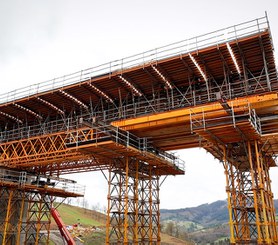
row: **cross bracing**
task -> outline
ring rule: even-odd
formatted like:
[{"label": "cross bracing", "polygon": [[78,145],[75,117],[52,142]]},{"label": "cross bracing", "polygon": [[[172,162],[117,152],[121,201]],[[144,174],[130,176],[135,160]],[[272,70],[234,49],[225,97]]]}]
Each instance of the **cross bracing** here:
[{"label": "cross bracing", "polygon": [[[275,167],[278,150],[277,128],[278,82],[274,59],[272,39],[266,15],[261,18],[122,59],[11,92],[0,97],[0,164],[17,169],[55,175],[86,171],[109,170],[108,185],[109,189],[106,243],[153,243],[160,244],[159,209],[159,176],[164,175],[184,174],[184,165],[176,156],[166,151],[196,147],[202,147],[222,162],[225,171],[231,236],[231,244],[243,244],[255,242],[259,244],[277,244],[277,230],[274,216],[273,197],[270,186],[269,167]],[[32,239],[39,240],[39,235]]]}]

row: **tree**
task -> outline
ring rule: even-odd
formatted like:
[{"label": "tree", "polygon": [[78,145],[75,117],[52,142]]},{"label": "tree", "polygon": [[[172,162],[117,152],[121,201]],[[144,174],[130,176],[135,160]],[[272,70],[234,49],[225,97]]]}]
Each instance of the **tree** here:
[{"label": "tree", "polygon": [[166,234],[171,235],[169,236],[173,236],[174,230],[174,223],[171,221],[167,223],[165,230]]},{"label": "tree", "polygon": [[178,225],[177,220],[175,223],[175,228],[174,226],[175,230],[175,235],[174,236],[178,238],[180,237],[180,227]]},{"label": "tree", "polygon": [[88,208],[88,202],[84,197],[83,199],[83,203],[82,204],[84,205],[82,205],[85,210],[85,214]]}]

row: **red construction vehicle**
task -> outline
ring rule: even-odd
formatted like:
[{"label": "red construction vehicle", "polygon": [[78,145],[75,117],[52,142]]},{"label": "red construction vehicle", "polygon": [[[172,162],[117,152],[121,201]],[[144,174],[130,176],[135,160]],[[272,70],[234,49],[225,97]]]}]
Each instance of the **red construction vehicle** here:
[{"label": "red construction vehicle", "polygon": [[60,215],[58,211],[53,206],[50,210],[51,214],[55,221],[63,238],[65,239],[68,245],[76,245],[76,244],[72,237],[70,233],[67,229],[63,221],[62,220]]}]

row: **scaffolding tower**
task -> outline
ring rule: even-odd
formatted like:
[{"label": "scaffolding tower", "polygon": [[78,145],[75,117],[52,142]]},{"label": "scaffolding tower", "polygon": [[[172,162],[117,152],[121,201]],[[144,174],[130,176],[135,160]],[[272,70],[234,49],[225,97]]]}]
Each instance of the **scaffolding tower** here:
[{"label": "scaffolding tower", "polygon": [[0,181],[1,185],[0,192],[0,204],[1,208],[0,217],[0,240],[1,244],[42,244],[40,243],[49,244],[50,227],[51,219],[50,208],[54,205],[55,197],[67,198],[68,197],[79,197],[84,195],[84,186],[77,185],[74,181],[56,178],[51,178],[48,176],[40,176],[21,171],[21,172],[2,167],[0,170]]},{"label": "scaffolding tower", "polygon": [[[132,56],[24,88],[0,96],[0,166],[22,173],[58,178],[64,174],[103,170],[108,170],[108,205],[106,231],[106,244],[160,244],[159,195],[161,176],[184,174],[184,162],[169,151],[197,147],[203,147],[222,163],[225,171],[230,222],[231,244],[277,244],[277,227],[269,174],[269,168],[277,166],[276,159],[278,151],[278,119],[277,115],[278,95],[278,78],[274,59],[272,38],[267,16]],[[51,194],[37,187],[12,183],[12,179],[9,181],[1,180],[1,205],[0,213],[3,220],[1,228],[3,242],[14,239],[24,229],[12,223],[17,220],[22,224],[26,221],[25,232],[25,240],[31,239],[38,244],[42,227],[49,231],[47,207],[46,203],[52,202],[52,197],[61,195],[60,191],[56,191],[51,186]],[[19,202],[19,197],[24,197],[28,206]],[[12,185],[22,186],[16,189]],[[15,210],[10,207],[19,206]],[[33,210],[41,210],[38,214]]]}]

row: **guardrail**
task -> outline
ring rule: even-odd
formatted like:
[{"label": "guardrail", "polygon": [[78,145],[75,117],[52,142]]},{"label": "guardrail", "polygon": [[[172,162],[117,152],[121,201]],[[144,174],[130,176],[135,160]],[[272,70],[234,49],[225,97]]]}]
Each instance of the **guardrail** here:
[{"label": "guardrail", "polygon": [[231,125],[236,128],[237,124],[237,123],[245,121],[250,123],[257,133],[261,135],[262,134],[261,123],[260,119],[256,113],[255,109],[251,109],[249,105],[245,107],[243,111],[239,113],[235,111],[232,104],[230,109],[221,109],[217,111],[220,112],[224,113],[220,116],[214,117],[215,112],[205,111],[205,105],[203,108],[202,112],[195,113],[193,107],[190,111],[190,125],[191,131],[192,133],[196,131],[197,130],[204,130],[222,125]]},{"label": "guardrail", "polygon": [[151,153],[162,159],[167,161],[182,170],[186,169],[185,168],[185,162],[177,157],[173,153],[169,153],[161,150],[152,146],[151,142],[146,138],[140,138],[133,134],[128,131],[121,130],[120,128],[112,126],[101,126],[97,127],[93,127],[94,131],[89,140],[77,134],[69,134],[69,138],[66,139],[66,143],[68,147],[76,147],[80,145],[83,145],[87,143],[93,143],[97,144],[106,140],[111,140],[118,144],[128,147],[132,147],[139,150],[144,154],[144,152]]},{"label": "guardrail", "polygon": [[35,176],[28,173],[24,171],[16,171],[8,169],[2,168],[4,169],[0,169],[0,182],[11,182],[20,186],[28,185],[30,186],[31,185],[35,187],[44,187],[62,190],[66,192],[69,192],[81,195],[85,195],[85,186],[83,185],[78,184],[74,181],[69,180],[67,179],[48,176]]},{"label": "guardrail", "polygon": [[[69,131],[78,127],[79,118],[90,118],[94,117],[102,121],[108,122],[153,113],[167,111],[171,109],[175,109],[204,104],[208,102],[208,96],[206,96],[206,92],[195,91],[194,96],[190,93],[186,94],[182,94],[181,91],[174,90],[170,98],[156,98],[149,100],[142,98],[138,102],[104,110],[95,110],[94,112],[81,115],[74,117],[70,117],[53,121],[41,123],[36,125],[17,125],[20,127],[9,130],[0,130],[0,143],[3,142],[32,137],[49,133],[53,133],[61,131]],[[237,97],[247,96],[251,94],[264,92],[268,91],[266,75],[263,75],[251,78],[247,80],[243,80],[233,81],[233,83],[228,83],[227,86],[223,86],[221,92],[217,86],[211,88],[211,91],[216,91],[210,93],[211,101],[217,101],[221,99],[221,96],[228,100]],[[274,73],[269,73],[272,91],[278,91],[278,80],[276,72]]]},{"label": "guardrail", "polygon": [[69,85],[80,83],[89,79],[98,77],[106,74],[109,75],[116,71],[123,72],[123,70],[129,68],[154,62],[171,57],[199,50],[210,46],[217,45],[241,38],[267,30],[269,27],[267,16],[265,16],[260,18],[225,28],[212,32],[177,42],[154,49],[141,53],[110,62],[97,66],[59,77],[50,80],[14,90],[4,94],[0,94],[0,104],[14,101],[21,98],[27,97],[49,91],[62,88]]},{"label": "guardrail", "polygon": [[[17,128],[10,130],[4,130],[0,131],[0,143],[3,142],[21,139],[41,135],[48,133],[52,133],[74,129],[78,127],[78,122],[80,117],[85,118],[90,118],[94,117],[103,121],[115,121],[121,119],[125,119],[151,113],[161,112],[191,106],[200,105],[209,102],[205,92],[200,92],[196,89],[193,97],[191,93],[187,94],[183,94],[174,89],[174,90],[170,98],[156,98],[149,100],[143,98],[139,101],[134,103],[121,106],[121,107],[104,110],[96,110],[92,113],[88,113],[72,118],[66,118],[34,125],[25,126],[21,125]],[[247,80],[239,80],[232,83],[228,83],[226,87],[225,85],[220,92],[217,86],[211,88],[211,91],[216,91],[209,94],[211,98],[210,102],[219,100],[223,97],[228,100],[237,97],[247,96],[252,94],[266,92],[268,91],[266,79],[266,75],[263,75],[251,78]],[[276,72],[274,73],[269,73],[272,91],[278,91],[278,80]]]}]

